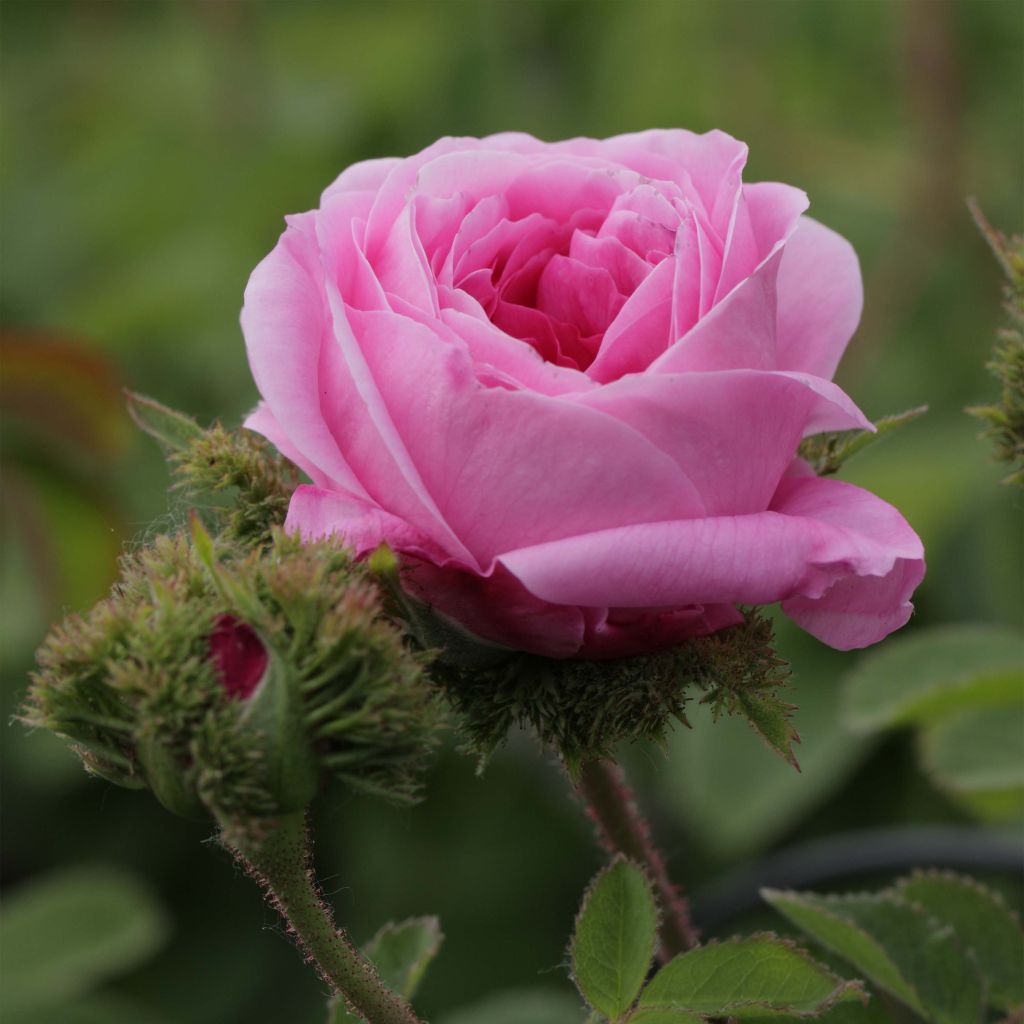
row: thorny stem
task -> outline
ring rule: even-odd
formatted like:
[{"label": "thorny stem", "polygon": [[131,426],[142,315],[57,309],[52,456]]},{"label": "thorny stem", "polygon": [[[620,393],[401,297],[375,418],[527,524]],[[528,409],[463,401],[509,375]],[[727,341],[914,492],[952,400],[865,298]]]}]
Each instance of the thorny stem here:
[{"label": "thorny stem", "polygon": [[649,825],[639,809],[621,768],[613,762],[605,760],[592,760],[582,765],[576,785],[576,791],[595,826],[599,842],[610,854],[623,854],[645,868],[654,886],[661,911],[659,930],[659,956],[664,963],[698,943],[698,935],[691,921],[688,905],[680,890],[669,878],[663,857],[652,841]]},{"label": "thorny stem", "polygon": [[220,840],[264,890],[269,901],[281,913],[300,947],[326,983],[341,996],[348,1008],[370,1024],[423,1024],[407,1003],[385,987],[373,965],[356,949],[343,929],[337,926],[320,890],[313,871],[310,839],[304,812],[284,816],[241,821],[222,817]]}]

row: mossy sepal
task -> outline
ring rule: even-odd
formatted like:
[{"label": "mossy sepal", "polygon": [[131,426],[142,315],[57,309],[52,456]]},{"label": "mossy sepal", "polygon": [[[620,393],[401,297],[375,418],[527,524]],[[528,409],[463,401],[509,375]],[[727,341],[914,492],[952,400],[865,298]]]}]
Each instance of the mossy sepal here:
[{"label": "mossy sepal", "polygon": [[[422,770],[439,739],[441,708],[423,673],[424,658],[409,651],[381,607],[381,595],[370,576],[337,541],[308,544],[275,529],[265,547],[247,548],[232,540],[214,539],[200,524],[189,536],[162,537],[124,560],[122,577],[109,598],[87,613],[56,627],[44,643],[22,718],[26,724],[47,728],[72,742],[89,771],[124,786],[150,788],[165,807],[188,818],[222,814],[266,816],[304,809],[329,777],[399,803],[415,800]],[[231,655],[232,632],[242,645]]]}]

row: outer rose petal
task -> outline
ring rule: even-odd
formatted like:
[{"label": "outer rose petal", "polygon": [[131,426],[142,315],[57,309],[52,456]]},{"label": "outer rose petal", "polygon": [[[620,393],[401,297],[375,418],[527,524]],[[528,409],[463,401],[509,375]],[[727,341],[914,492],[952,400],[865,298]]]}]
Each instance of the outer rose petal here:
[{"label": "outer rose petal", "polygon": [[259,434],[272,444],[284,457],[296,465],[319,487],[328,487],[332,482],[290,442],[277,423],[268,405],[261,401],[245,420],[243,426],[247,429]]},{"label": "outer rose petal", "polygon": [[[791,477],[782,481],[772,511],[748,515],[648,524],[602,531],[507,553],[499,559],[533,593],[547,601],[595,606],[673,607],[728,602],[760,604],[804,598],[819,599],[841,581],[865,577],[837,592],[835,602],[817,606],[833,615],[828,624],[820,616],[813,626],[855,641],[870,634],[879,640],[904,612],[906,595],[891,574],[900,571],[900,562],[922,563],[922,548],[917,536],[896,510],[869,493],[851,485],[827,479]],[[857,627],[845,635],[836,623],[847,608],[861,619]],[[921,577],[919,570],[906,566],[903,584]],[[806,606],[796,604],[801,616]]]},{"label": "outer rose petal", "polygon": [[803,371],[829,379],[833,376],[843,352],[859,321],[863,303],[863,288],[858,260],[853,248],[844,238],[805,215],[785,246],[777,280],[777,351],[779,368]]},{"label": "outer rose petal", "polygon": [[241,320],[251,370],[258,388],[287,442],[307,463],[317,466],[322,473],[356,494],[364,493],[361,484],[345,461],[321,411],[317,368],[321,346],[331,331],[319,278],[321,273],[312,213],[289,218],[289,225],[272,252],[254,269],[247,286]]},{"label": "outer rose petal", "polygon": [[428,537],[403,520],[387,512],[372,502],[336,489],[329,490],[303,484],[293,493],[285,523],[286,532],[298,532],[305,540],[315,540],[334,535],[341,537],[353,550],[357,558],[367,554],[384,542],[397,550],[431,560],[440,565],[454,564],[453,560]]},{"label": "outer rose petal", "polygon": [[836,385],[810,376],[750,370],[730,370],[701,373],[650,375],[635,374],[571,398],[572,402],[602,411],[632,426],[674,459],[700,492],[708,515],[732,515],[763,511],[771,500],[801,438],[809,432],[870,427],[869,423]]},{"label": "outer rose petal", "polygon": [[433,611],[453,619],[474,635],[495,643],[547,657],[564,658],[579,654],[584,643],[585,616],[579,607],[551,605],[538,599],[527,591],[516,578],[498,565],[488,577],[452,569],[440,569],[424,560],[405,563],[403,577],[404,586],[413,596],[430,605]]}]

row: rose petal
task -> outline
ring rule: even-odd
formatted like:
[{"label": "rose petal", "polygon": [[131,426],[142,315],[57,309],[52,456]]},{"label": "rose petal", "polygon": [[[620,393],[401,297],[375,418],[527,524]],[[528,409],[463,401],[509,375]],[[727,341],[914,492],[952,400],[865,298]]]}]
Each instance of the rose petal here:
[{"label": "rose petal", "polygon": [[305,463],[317,466],[324,475],[358,495],[366,492],[346,462],[321,412],[319,383],[316,369],[321,345],[329,337],[330,325],[326,315],[313,213],[289,218],[288,227],[271,253],[254,269],[246,288],[241,320],[251,370],[259,391],[272,411],[284,439]]},{"label": "rose petal", "polygon": [[356,557],[362,557],[385,542],[396,551],[430,559],[440,565],[459,564],[430,538],[399,517],[387,512],[371,501],[338,489],[329,490],[309,485],[300,485],[293,494],[284,526],[286,532],[298,532],[304,540],[313,541],[336,535],[352,548]]},{"label": "rose petal", "polygon": [[821,598],[840,580],[867,576],[855,590],[858,597],[857,614],[862,618],[874,614],[876,630],[882,636],[894,620],[894,593],[890,576],[900,561],[921,562],[921,543],[897,510],[853,485],[825,479],[787,478],[782,482],[772,511],[748,515],[650,523],[601,531],[506,553],[499,559],[534,595],[551,602],[595,606],[676,607],[698,604],[739,603],[763,604],[800,597]]},{"label": "rose petal", "polygon": [[672,312],[673,297],[674,265],[672,261],[666,260],[659,264],[628,299],[604,335],[597,355],[586,371],[589,377],[601,383],[615,380],[627,374],[642,371],[665,350],[668,343]]},{"label": "rose petal", "polygon": [[573,395],[571,401],[604,412],[632,426],[673,458],[700,493],[709,515],[736,515],[763,511],[768,506],[801,438],[810,431],[851,429],[868,423],[839,387],[816,378],[751,370],[732,370],[671,375],[632,375],[589,392]]},{"label": "rose petal", "polygon": [[[393,314],[352,312],[350,316],[365,359],[365,366],[412,464],[419,467],[425,492],[432,497],[444,522],[484,566],[502,550],[619,523],[701,514],[704,508],[693,486],[672,460],[632,428],[602,413],[530,392],[480,387],[465,352],[441,341],[431,329]],[[346,439],[346,453],[353,434],[365,433],[362,411],[337,434]],[[352,461],[364,474],[375,472],[369,447]],[[388,507],[397,510],[388,492]]]},{"label": "rose petal", "polygon": [[777,343],[779,368],[799,370],[831,379],[847,344],[859,323],[863,302],[863,287],[856,253],[845,239],[809,217],[802,217],[798,227],[786,244],[778,274]]}]

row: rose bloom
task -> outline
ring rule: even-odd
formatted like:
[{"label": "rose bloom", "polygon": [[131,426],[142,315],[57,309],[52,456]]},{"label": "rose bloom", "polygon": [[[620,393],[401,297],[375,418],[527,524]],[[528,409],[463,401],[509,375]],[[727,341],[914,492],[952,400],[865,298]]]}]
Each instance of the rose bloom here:
[{"label": "rose bloom", "polygon": [[546,143],[524,134],[441,140],[411,158],[370,160],[347,168],[323,194],[318,210],[291,216],[278,244],[251,275],[241,316],[250,364],[263,401],[247,420],[313,480],[294,492],[286,525],[309,538],[338,533],[362,556],[384,541],[402,558],[404,586],[435,612],[483,640],[548,656],[606,658],[659,649],[742,621],[737,606],[778,602],[791,620],[841,650],[869,645],[908,621],[910,595],[924,574],[922,543],[896,509],[855,485],[817,477],[795,454],[802,437],[871,425],[831,378],[862,311],[862,285],[856,256],[847,241],[805,215],[806,193],[782,183],[742,183],[747,147],[724,133],[654,130],[620,137]]}]

